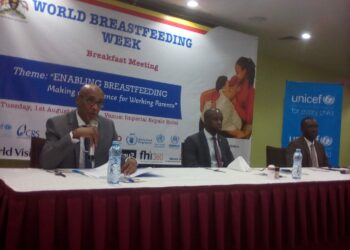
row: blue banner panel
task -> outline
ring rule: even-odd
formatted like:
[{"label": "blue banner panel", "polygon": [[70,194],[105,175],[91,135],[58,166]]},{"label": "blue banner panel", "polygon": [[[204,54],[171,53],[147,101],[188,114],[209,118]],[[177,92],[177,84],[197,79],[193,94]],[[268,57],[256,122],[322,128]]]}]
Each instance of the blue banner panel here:
[{"label": "blue banner panel", "polygon": [[101,87],[105,94],[104,110],[125,113],[170,118],[181,119],[181,86],[119,75],[54,64],[41,62],[8,56],[0,55],[0,98],[40,103],[68,106],[75,106],[75,97],[82,85],[89,83],[95,84]]},{"label": "blue banner panel", "polygon": [[307,83],[286,81],[286,85],[283,122],[282,141],[282,146],[287,147],[290,142],[303,134],[300,129],[300,121],[307,116],[311,116],[315,118],[319,125],[319,134],[317,140],[325,146],[326,151],[329,161],[332,166],[338,166],[341,124],[343,86],[340,84]]}]

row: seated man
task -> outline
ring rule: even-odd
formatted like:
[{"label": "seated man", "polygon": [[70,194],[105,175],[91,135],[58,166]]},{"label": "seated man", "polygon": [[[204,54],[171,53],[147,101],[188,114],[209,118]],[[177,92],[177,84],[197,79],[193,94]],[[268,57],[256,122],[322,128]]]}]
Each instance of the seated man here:
[{"label": "seated man", "polygon": [[227,167],[228,164],[234,160],[234,158],[229,146],[228,142],[226,138],[217,133],[221,131],[223,116],[219,109],[212,108],[205,111],[204,116],[204,130],[197,133],[186,138],[185,142],[183,144],[182,166],[187,167]]},{"label": "seated man", "polygon": [[[113,121],[105,118],[99,115],[99,111],[103,105],[104,97],[103,91],[96,85],[91,85],[87,84],[81,88],[76,98],[77,109],[68,113],[48,119],[46,126],[46,142],[43,148],[40,159],[40,165],[44,168],[48,169],[57,168],[87,168],[91,167],[91,162],[87,157],[88,149],[85,143],[90,143],[94,148],[94,160],[95,166],[99,166],[107,162],[109,157],[109,149],[112,145],[112,141],[116,139],[117,135]],[[134,158],[129,158],[125,160],[123,156],[122,161],[122,172],[127,175],[136,171],[137,163]]]},{"label": "seated man", "polygon": [[316,120],[312,117],[306,117],[302,119],[300,126],[303,136],[298,138],[293,141],[288,145],[286,154],[287,166],[292,167],[293,163],[293,155],[296,149],[296,148],[300,148],[303,156],[302,163],[302,167],[318,167],[329,166],[328,159],[325,152],[324,146],[316,140],[318,133],[318,125]]}]

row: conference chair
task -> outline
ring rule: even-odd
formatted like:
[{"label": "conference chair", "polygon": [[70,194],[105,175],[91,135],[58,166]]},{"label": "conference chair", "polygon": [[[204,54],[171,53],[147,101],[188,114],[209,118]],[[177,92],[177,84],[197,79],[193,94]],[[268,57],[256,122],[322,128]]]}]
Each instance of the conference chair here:
[{"label": "conference chair", "polygon": [[286,148],[280,148],[267,145],[266,148],[266,162],[267,166],[271,164],[272,164],[279,167],[286,167]]},{"label": "conference chair", "polygon": [[39,162],[42,149],[46,141],[47,140],[42,138],[36,137],[32,137],[31,140],[30,159],[30,167],[35,168],[40,168]]}]

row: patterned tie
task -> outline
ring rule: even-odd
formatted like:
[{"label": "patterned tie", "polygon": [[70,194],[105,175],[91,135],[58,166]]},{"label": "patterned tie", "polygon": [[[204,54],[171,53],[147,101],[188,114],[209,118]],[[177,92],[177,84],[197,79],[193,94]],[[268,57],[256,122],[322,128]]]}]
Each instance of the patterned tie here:
[{"label": "patterned tie", "polygon": [[313,142],[310,146],[310,154],[313,168],[314,167],[319,167],[317,159],[317,157],[315,147]]},{"label": "patterned tie", "polygon": [[223,165],[221,154],[218,144],[217,139],[216,137],[213,137],[213,142],[214,146],[215,156],[217,161],[218,167],[222,167]]}]

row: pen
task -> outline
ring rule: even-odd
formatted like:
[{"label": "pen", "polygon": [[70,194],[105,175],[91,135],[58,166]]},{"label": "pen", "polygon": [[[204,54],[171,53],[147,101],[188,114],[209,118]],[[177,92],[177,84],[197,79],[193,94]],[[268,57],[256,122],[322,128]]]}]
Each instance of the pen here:
[{"label": "pen", "polygon": [[208,168],[205,169],[211,170],[217,172],[219,172],[226,173],[226,172],[218,169]]},{"label": "pen", "polygon": [[54,170],[55,175],[59,176],[66,177],[65,173],[64,175],[62,171],[56,169],[55,172]]},{"label": "pen", "polygon": [[134,180],[130,177],[126,177],[126,178],[129,182],[134,183]]},{"label": "pen", "polygon": [[86,176],[86,174],[82,171],[78,169],[72,169],[72,172],[75,173],[76,173]]},{"label": "pen", "polygon": [[125,176],[121,176],[120,178],[120,182],[129,183],[134,183],[135,182],[132,177]]}]

